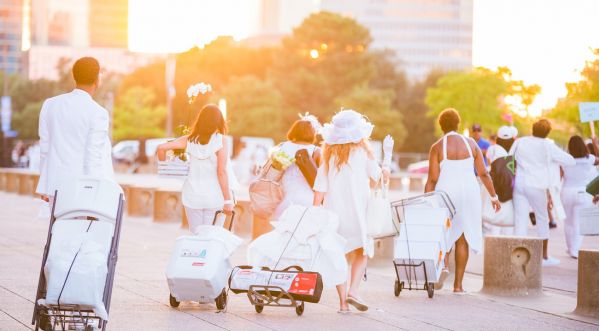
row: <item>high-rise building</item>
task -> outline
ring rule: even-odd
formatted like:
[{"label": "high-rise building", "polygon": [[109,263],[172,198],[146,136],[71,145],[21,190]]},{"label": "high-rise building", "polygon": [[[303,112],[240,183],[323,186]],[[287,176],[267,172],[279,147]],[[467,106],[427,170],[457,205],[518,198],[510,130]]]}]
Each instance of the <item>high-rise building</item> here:
[{"label": "high-rise building", "polygon": [[19,71],[21,67],[21,54],[22,42],[23,20],[23,0],[0,0],[0,71],[11,73],[15,73]]},{"label": "high-rise building", "polygon": [[353,18],[370,29],[373,40],[371,47],[391,49],[395,51],[400,61],[399,65],[411,79],[423,79],[432,69],[453,70],[459,70],[468,68],[472,66],[472,28],[473,0],[321,0],[321,9],[339,13]]},{"label": "high-rise building", "polygon": [[89,21],[89,42],[91,47],[105,47],[128,48],[128,0],[90,0]]},{"label": "high-rise building", "polygon": [[265,35],[281,35],[291,33],[292,29],[297,26],[300,25],[303,20],[312,13],[318,11],[319,7],[318,1],[314,0],[262,0],[261,5],[260,34]]}]

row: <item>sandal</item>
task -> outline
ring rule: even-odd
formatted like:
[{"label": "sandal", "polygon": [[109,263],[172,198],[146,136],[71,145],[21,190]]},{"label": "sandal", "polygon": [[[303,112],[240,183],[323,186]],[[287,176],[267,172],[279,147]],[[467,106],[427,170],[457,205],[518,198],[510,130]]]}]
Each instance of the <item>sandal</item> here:
[{"label": "sandal", "polygon": [[353,306],[358,310],[363,312],[368,310],[369,306],[352,296],[348,296],[347,301],[347,303]]}]

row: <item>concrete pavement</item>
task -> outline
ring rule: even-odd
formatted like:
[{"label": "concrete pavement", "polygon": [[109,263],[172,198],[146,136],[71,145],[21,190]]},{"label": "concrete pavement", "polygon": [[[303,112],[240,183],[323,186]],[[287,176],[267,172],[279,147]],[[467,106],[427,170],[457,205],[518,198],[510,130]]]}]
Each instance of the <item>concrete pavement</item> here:
[{"label": "concrete pavement", "polygon": [[[433,299],[428,299],[424,291],[403,291],[398,299],[393,294],[394,272],[390,261],[376,260],[369,265],[367,282],[363,283],[362,294],[372,307],[367,313],[337,314],[337,295],[333,289],[325,290],[320,304],[307,304],[304,316],[297,317],[293,309],[265,307],[263,314],[257,314],[244,295],[231,294],[227,313],[217,313],[214,305],[202,305],[195,303],[182,303],[178,309],[171,308],[168,303],[169,293],[164,274],[175,238],[188,232],[175,224],[158,224],[146,219],[128,217],[124,220],[108,330],[350,330],[574,330],[599,330],[599,320],[584,318],[571,314],[576,304],[576,261],[566,257],[562,230],[552,231],[551,252],[563,261],[560,266],[543,269],[545,294],[537,298],[506,298],[485,296],[477,292],[482,286],[482,255],[472,256],[464,286],[470,293],[461,297],[446,289],[436,292]],[[30,323],[42,254],[48,227],[47,220],[37,219],[37,202],[31,198],[0,192],[0,321],[0,330],[32,330]],[[599,249],[599,237],[586,237],[583,247]],[[241,248],[234,256],[234,263],[245,263],[245,249]]]}]

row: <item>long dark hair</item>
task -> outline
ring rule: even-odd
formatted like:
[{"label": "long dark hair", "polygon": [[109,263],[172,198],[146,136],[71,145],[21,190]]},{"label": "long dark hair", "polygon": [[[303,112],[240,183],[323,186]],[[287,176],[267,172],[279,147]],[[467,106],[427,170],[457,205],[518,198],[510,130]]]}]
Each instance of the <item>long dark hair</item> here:
[{"label": "long dark hair", "polygon": [[223,116],[220,110],[216,105],[208,104],[202,108],[196,119],[188,138],[188,141],[201,144],[203,145],[208,144],[212,135],[217,132],[224,135],[227,133],[227,127]]},{"label": "long dark hair", "polygon": [[585,143],[582,137],[578,135],[574,135],[569,139],[568,146],[568,152],[575,158],[584,158],[588,157],[589,153],[589,152]]}]

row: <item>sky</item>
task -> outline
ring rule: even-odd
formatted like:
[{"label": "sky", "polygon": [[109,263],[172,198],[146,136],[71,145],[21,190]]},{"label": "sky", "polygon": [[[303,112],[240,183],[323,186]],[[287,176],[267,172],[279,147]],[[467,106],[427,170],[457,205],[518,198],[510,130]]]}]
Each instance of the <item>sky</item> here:
[{"label": "sky", "polygon": [[[599,48],[599,0],[474,0],[473,49],[473,65],[494,68],[505,65],[511,69],[514,78],[524,80],[527,84],[539,84],[543,89],[531,108],[533,114],[538,115],[542,109],[551,108],[559,98],[566,95],[565,82],[576,81],[585,61],[592,58],[591,47]],[[230,35],[239,40],[256,33],[259,16],[259,0],[130,0],[130,48],[135,51],[156,52],[177,52],[186,50],[195,45],[205,44],[219,35]],[[299,1],[315,1],[311,0],[294,0]]]}]

